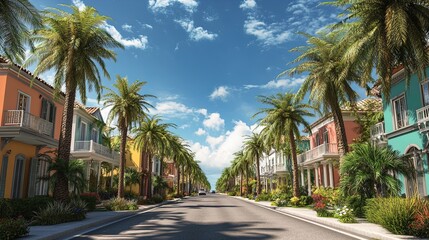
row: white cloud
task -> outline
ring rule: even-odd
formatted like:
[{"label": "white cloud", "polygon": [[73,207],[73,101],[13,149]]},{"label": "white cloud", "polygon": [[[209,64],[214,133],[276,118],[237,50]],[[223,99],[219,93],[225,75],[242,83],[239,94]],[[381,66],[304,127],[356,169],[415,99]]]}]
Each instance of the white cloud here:
[{"label": "white cloud", "polygon": [[205,116],[207,116],[207,109],[199,109],[197,110],[196,111],[196,112],[201,114]]},{"label": "white cloud", "polygon": [[184,104],[172,101],[167,101],[163,102],[159,102],[155,104],[155,109],[150,109],[150,113],[152,114],[156,114],[165,116],[178,117],[184,117],[189,114],[190,114],[194,111],[193,110],[184,105]]},{"label": "white cloud", "polygon": [[221,87],[216,88],[210,96],[210,99],[213,100],[217,98],[219,98],[225,101],[227,97],[230,93],[228,87],[224,86],[219,86]]},{"label": "white cloud", "polygon": [[211,33],[201,27],[196,27],[194,26],[194,22],[191,20],[187,20],[183,19],[181,20],[175,20],[175,22],[179,23],[185,31],[189,34],[189,38],[194,41],[207,40],[214,40],[218,35],[214,33]]},{"label": "white cloud", "polygon": [[199,3],[195,0],[149,0],[149,8],[153,11],[155,12],[160,11],[162,12],[166,8],[173,5],[174,4],[178,3],[179,4],[187,10],[185,11],[192,12],[196,11],[198,4]]},{"label": "white cloud", "polygon": [[148,40],[147,36],[141,35],[137,38],[125,39],[114,26],[105,23],[103,27],[114,39],[122,44],[126,47],[134,47],[140,49],[145,49],[147,48]]},{"label": "white cloud", "polygon": [[221,135],[217,137],[207,136],[206,141],[210,146],[210,149],[214,149],[220,144],[224,141],[225,137],[224,135]]},{"label": "white cloud", "polygon": [[252,127],[241,121],[237,121],[232,131],[228,131],[225,135],[222,135],[217,138],[206,139],[207,143],[213,145],[213,150],[208,146],[202,144],[198,142],[190,144],[192,152],[195,152],[195,159],[201,161],[201,166],[209,168],[217,168],[220,170],[225,167],[229,166],[234,157],[234,153],[242,149],[246,136],[251,135],[252,131]]},{"label": "white cloud", "polygon": [[247,89],[255,88],[270,89],[274,89],[283,88],[281,89],[290,88],[294,88],[300,86],[304,81],[306,77],[307,76],[302,76],[298,78],[284,79],[272,80],[267,83],[268,84],[260,85],[245,85],[244,87]]},{"label": "white cloud", "polygon": [[198,129],[195,133],[196,135],[201,136],[207,133],[206,132],[204,129],[200,128],[198,128]]},{"label": "white cloud", "polygon": [[203,121],[203,125],[208,128],[211,129],[216,130],[220,130],[224,125],[224,119],[221,118],[219,113],[212,113]]},{"label": "white cloud", "polygon": [[254,0],[244,0],[240,6],[239,7],[243,9],[254,9],[256,6],[256,1]]},{"label": "white cloud", "polygon": [[82,2],[84,1],[78,0],[72,0],[73,3],[81,12],[84,8],[85,10],[86,5]]},{"label": "white cloud", "polygon": [[132,26],[127,24],[123,24],[125,25],[122,25],[122,29],[125,31],[130,32],[132,32]]},{"label": "white cloud", "polygon": [[244,26],[245,32],[250,35],[252,35],[256,37],[258,41],[262,42],[263,45],[267,46],[278,45],[283,43],[290,39],[293,33],[285,29],[285,25],[283,24],[273,23],[268,25],[265,23],[252,17],[250,17],[245,21]]}]

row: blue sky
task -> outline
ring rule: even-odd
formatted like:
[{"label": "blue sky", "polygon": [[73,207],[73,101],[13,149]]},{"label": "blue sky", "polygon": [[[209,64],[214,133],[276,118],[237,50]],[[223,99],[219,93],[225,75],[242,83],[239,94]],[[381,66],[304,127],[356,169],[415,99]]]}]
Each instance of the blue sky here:
[{"label": "blue sky", "polygon": [[[133,0],[75,0],[71,1],[33,0],[33,4],[40,9],[48,7],[62,7],[57,4],[73,4],[79,7],[91,6],[96,8],[100,14],[110,17],[104,27],[111,35],[125,46],[125,50],[117,49],[117,62],[108,62],[108,69],[112,79],[103,79],[103,85],[111,87],[116,75],[126,76],[130,82],[137,80],[147,81],[142,93],[158,96],[150,102],[156,107],[150,113],[160,115],[165,122],[177,124],[178,128],[171,130],[186,140],[190,145],[213,187],[223,168],[228,166],[233,158],[233,153],[241,149],[243,141],[255,128],[255,119],[250,118],[261,106],[257,101],[257,95],[272,95],[280,92],[297,91],[305,76],[298,76],[277,78],[278,74],[292,66],[290,63],[297,55],[288,51],[293,47],[305,45],[305,39],[298,32],[314,33],[326,25],[337,21],[338,10],[332,7],[320,5],[321,1],[311,0],[295,0],[291,1],[277,0]],[[86,106],[102,106],[95,99],[95,94],[90,92]],[[43,73],[42,78],[48,81],[52,81],[54,71]],[[109,109],[103,109],[105,117]]]}]

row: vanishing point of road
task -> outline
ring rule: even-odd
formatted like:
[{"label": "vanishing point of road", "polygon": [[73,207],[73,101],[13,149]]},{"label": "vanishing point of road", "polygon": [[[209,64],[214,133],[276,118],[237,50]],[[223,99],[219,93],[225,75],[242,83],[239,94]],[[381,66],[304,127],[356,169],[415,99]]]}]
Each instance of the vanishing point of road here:
[{"label": "vanishing point of road", "polygon": [[209,194],[205,196],[191,197],[174,203],[161,206],[135,216],[85,233],[77,236],[72,239],[106,239],[110,240],[119,239],[209,239],[215,240],[222,239],[300,239],[321,240],[326,239],[335,240],[356,239],[349,235],[303,221],[272,210],[267,209],[239,199],[216,194]]}]

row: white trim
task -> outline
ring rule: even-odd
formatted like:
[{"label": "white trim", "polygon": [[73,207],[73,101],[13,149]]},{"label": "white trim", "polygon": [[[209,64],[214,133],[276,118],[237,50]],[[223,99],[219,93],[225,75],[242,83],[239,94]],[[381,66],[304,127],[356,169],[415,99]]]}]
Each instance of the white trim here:
[{"label": "white trim", "polygon": [[[393,124],[394,130],[398,130],[406,127],[410,125],[408,121],[408,116],[407,112],[408,110],[406,98],[405,92],[402,92],[402,93],[395,97],[391,98],[391,107],[393,120]],[[404,102],[405,108],[404,110],[405,114],[403,121],[403,126],[399,128],[397,125],[396,112],[395,106],[394,102],[402,98],[403,98],[404,98]]]},{"label": "white trim", "polygon": [[24,112],[30,113],[31,107],[31,96],[28,94],[20,90],[18,90],[18,95],[16,105],[16,109],[19,110],[20,110],[19,108],[19,104],[20,96],[21,94],[29,98],[28,99],[28,100],[26,108],[29,108]]}]

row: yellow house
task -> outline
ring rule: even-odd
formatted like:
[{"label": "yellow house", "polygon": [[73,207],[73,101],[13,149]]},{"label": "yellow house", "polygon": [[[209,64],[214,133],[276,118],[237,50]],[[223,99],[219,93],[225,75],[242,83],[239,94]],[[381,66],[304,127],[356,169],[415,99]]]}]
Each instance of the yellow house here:
[{"label": "yellow house", "polygon": [[61,117],[63,110],[64,101],[62,97],[58,99],[54,99],[53,94],[53,87],[41,79],[35,77],[28,71],[0,57],[0,178],[0,198],[19,198],[30,197],[36,195],[46,195],[48,192],[48,185],[47,181],[44,177],[49,176],[47,171],[48,165],[47,158],[42,154],[48,154],[57,148],[60,133]]}]

